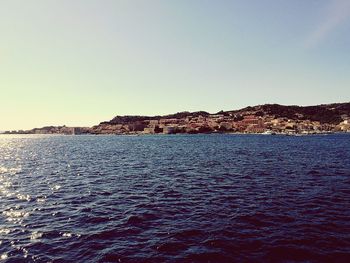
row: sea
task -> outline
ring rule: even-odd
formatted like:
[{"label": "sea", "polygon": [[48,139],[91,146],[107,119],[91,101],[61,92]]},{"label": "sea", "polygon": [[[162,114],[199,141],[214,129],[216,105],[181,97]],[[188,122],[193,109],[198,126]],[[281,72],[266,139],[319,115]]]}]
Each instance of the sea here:
[{"label": "sea", "polygon": [[196,135],[98,136],[0,135],[0,262],[350,262],[350,134],[312,135],[305,136],[214,134]]}]

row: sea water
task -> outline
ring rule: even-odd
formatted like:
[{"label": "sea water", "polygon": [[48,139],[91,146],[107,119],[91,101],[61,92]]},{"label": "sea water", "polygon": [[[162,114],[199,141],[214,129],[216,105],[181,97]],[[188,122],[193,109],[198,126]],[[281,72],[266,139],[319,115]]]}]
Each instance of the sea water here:
[{"label": "sea water", "polygon": [[44,136],[26,135],[20,136],[0,135],[0,261],[9,262],[241,262],[319,261],[350,262],[350,135],[281,136],[251,135],[228,135],[95,136]]}]

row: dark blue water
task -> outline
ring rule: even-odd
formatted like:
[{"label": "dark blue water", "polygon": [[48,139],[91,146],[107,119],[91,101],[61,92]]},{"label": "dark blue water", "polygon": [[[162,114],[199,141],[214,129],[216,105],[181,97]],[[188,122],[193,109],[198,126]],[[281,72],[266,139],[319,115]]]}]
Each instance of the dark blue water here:
[{"label": "dark blue water", "polygon": [[149,136],[4,136],[0,137],[0,258],[5,262],[241,262],[350,262],[350,135],[307,136],[303,137],[250,135],[203,135]]}]

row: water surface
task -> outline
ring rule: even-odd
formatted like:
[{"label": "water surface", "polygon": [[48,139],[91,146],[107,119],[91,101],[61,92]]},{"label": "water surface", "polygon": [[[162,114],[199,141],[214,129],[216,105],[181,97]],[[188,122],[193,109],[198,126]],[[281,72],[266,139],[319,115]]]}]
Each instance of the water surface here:
[{"label": "water surface", "polygon": [[350,135],[308,136],[214,135],[120,136],[10,136],[0,135],[0,261],[9,262],[129,262],[315,262],[323,261],[350,262]]}]

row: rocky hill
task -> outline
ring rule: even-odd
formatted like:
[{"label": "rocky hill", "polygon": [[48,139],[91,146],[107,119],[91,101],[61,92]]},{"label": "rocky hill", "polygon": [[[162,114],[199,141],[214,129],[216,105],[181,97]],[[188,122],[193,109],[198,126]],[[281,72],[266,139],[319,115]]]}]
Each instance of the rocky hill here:
[{"label": "rocky hill", "polygon": [[[298,133],[302,131],[306,132],[319,131],[329,131],[347,129],[348,118],[350,117],[350,103],[337,103],[312,106],[288,106],[276,104],[267,104],[247,107],[239,110],[223,111],[213,114],[204,111],[192,112],[181,112],[174,114],[162,116],[116,116],[112,120],[103,122],[91,128],[91,133],[96,134],[122,134],[145,133],[191,133],[214,132],[248,132],[259,133],[268,130],[275,130],[279,132],[284,132],[288,127],[288,132],[293,132]],[[345,126],[339,126],[343,121]]]},{"label": "rocky hill", "polygon": [[350,103],[336,103],[332,104],[327,104],[312,106],[299,106],[293,105],[289,106],[277,104],[268,104],[253,106],[251,106],[237,110],[223,111],[213,114],[204,111],[192,112],[181,112],[173,114],[161,116],[117,116],[109,121],[102,122],[99,124],[109,124],[113,125],[118,124],[127,124],[139,121],[167,119],[178,119],[185,118],[189,116],[194,117],[203,116],[207,117],[209,116],[221,114],[225,116],[234,115],[238,116],[250,115],[263,116],[268,115],[277,118],[287,118],[293,120],[305,120],[318,121],[322,123],[328,123],[337,124],[342,121],[342,115],[350,116]]},{"label": "rocky hill", "polygon": [[256,112],[254,113],[261,116],[266,115],[271,115],[277,118],[286,118],[294,120],[305,120],[318,121],[322,123],[326,123],[337,124],[342,121],[342,116],[345,115],[350,116],[350,103],[340,103],[336,104],[328,104],[312,106],[287,106],[276,104],[270,104],[260,105],[252,107],[248,107],[240,110],[234,111],[230,111],[230,113],[236,113],[236,114],[248,112]]},{"label": "rocky hill", "polygon": [[211,115],[207,112],[203,111],[194,112],[190,112],[184,111],[186,112],[181,112],[173,114],[166,115],[160,116],[161,115],[153,116],[139,116],[135,115],[117,116],[113,118],[113,119],[109,121],[103,122],[100,124],[126,124],[135,122],[140,121],[150,120],[171,119],[178,119],[185,118],[189,116],[207,116]]}]

